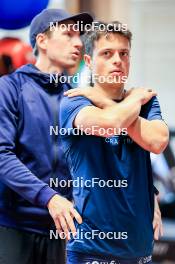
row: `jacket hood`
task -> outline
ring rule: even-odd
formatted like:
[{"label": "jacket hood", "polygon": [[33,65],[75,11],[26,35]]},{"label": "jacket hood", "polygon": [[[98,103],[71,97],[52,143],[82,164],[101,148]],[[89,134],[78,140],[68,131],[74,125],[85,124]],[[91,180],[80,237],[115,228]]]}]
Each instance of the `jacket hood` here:
[{"label": "jacket hood", "polygon": [[[33,79],[44,88],[48,89],[50,91],[57,90],[62,90],[63,86],[63,83],[60,82],[60,77],[67,74],[64,73],[60,74],[52,74],[52,78],[51,75],[51,74],[44,73],[39,70],[35,65],[31,64],[26,64],[28,65],[25,65],[16,70],[16,73],[20,73],[28,75],[28,77]],[[68,85],[67,82],[66,84]]]}]

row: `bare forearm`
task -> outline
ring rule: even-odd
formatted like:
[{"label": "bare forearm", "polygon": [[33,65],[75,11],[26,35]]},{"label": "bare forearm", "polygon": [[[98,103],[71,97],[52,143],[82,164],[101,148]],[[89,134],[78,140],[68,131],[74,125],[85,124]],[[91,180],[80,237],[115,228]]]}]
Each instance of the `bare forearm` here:
[{"label": "bare forearm", "polygon": [[111,120],[111,126],[116,126],[121,128],[125,127],[126,128],[130,126],[136,119],[139,115],[141,107],[141,99],[138,97],[128,97],[120,103],[115,103],[104,109],[103,108],[104,114],[104,115],[108,116]]},{"label": "bare forearm", "polygon": [[150,121],[145,119],[141,117],[138,117],[128,128],[128,133],[131,138],[139,145],[146,150],[154,153],[157,154],[161,153],[166,147],[168,143],[169,135],[167,126],[162,122],[164,121],[156,120]]},{"label": "bare forearm", "polygon": [[[116,129],[128,128],[137,118],[140,114],[141,106],[145,104],[154,96],[155,96],[155,92],[152,92],[139,88],[130,91],[122,102],[118,103],[115,102],[110,99],[105,101],[106,106],[101,109],[97,106],[87,106],[80,110],[76,117],[74,121],[74,126],[76,127],[83,126],[84,131],[94,126],[98,127],[97,131],[90,131],[91,135],[104,136],[104,137],[115,135],[116,133]],[[106,130],[110,128],[110,135],[109,135],[108,131],[102,135],[100,133],[100,128],[106,129]]]}]

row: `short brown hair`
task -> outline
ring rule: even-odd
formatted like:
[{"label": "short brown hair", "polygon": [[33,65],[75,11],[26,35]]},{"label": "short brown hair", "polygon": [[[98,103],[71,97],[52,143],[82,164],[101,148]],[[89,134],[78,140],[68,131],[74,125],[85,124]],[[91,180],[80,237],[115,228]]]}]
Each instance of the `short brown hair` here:
[{"label": "short brown hair", "polygon": [[[96,27],[91,27],[91,29],[87,31],[84,32],[86,33],[82,36],[82,40],[84,44],[84,53],[90,55],[91,57],[93,53],[94,45],[95,41],[97,41],[103,36],[109,37],[108,36],[109,34],[114,33],[119,34],[123,36],[128,39],[130,45],[131,47],[132,32],[127,29],[123,26],[126,25],[118,21],[113,21],[109,23],[98,21],[96,21]],[[104,29],[103,31],[99,29],[102,25]]]}]

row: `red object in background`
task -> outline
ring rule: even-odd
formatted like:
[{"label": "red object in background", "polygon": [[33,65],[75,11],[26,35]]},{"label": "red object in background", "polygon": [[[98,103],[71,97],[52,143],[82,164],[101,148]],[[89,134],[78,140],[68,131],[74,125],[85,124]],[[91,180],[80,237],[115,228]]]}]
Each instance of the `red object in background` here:
[{"label": "red object in background", "polygon": [[14,70],[25,64],[30,63],[35,63],[35,58],[32,52],[32,50],[31,46],[25,43],[19,39],[15,38],[4,38],[0,40],[0,55],[5,55],[10,57],[12,62],[12,66]]}]

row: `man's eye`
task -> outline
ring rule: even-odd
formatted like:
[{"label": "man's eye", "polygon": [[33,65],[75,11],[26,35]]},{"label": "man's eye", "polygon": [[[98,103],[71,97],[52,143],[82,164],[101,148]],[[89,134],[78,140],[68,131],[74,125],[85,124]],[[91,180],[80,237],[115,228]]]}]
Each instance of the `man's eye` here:
[{"label": "man's eye", "polygon": [[124,51],[120,53],[122,55],[120,56],[128,57],[129,55],[129,53],[125,51]]},{"label": "man's eye", "polygon": [[104,54],[105,56],[109,56],[110,55],[110,51],[105,51]]},{"label": "man's eye", "polygon": [[71,36],[71,32],[66,30],[64,33],[65,35],[70,37]]}]

